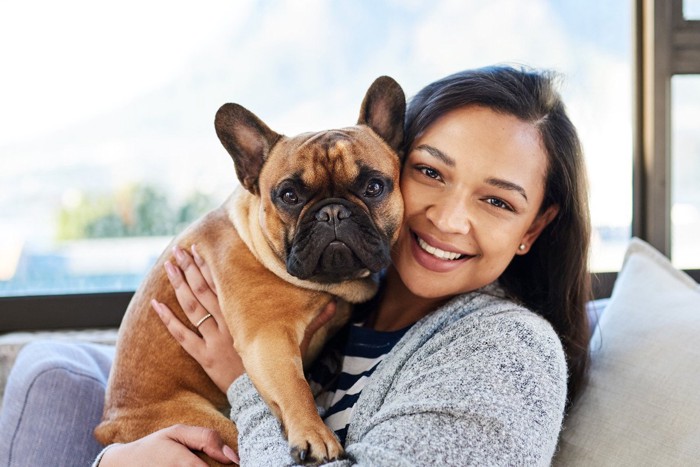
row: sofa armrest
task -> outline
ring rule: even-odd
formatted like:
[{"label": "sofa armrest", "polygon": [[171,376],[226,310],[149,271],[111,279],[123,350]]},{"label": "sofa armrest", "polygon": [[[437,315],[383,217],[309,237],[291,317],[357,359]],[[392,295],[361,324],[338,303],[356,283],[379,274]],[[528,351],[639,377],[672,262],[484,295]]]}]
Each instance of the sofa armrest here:
[{"label": "sofa armrest", "polygon": [[0,336],[0,408],[8,375],[15,361],[17,354],[23,346],[33,341],[40,340],[55,340],[88,342],[104,344],[114,344],[116,341],[117,329],[96,329],[53,331],[19,332],[13,332]]}]

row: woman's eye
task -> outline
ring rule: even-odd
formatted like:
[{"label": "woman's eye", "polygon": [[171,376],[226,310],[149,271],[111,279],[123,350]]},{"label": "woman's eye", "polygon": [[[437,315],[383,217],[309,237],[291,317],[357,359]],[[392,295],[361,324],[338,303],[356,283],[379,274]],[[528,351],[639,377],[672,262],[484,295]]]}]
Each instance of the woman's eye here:
[{"label": "woman's eye", "polygon": [[382,194],[384,190],[384,184],[379,180],[371,180],[368,184],[365,191],[364,196],[367,197],[376,197]]},{"label": "woman's eye", "polygon": [[422,173],[428,177],[436,180],[440,180],[440,174],[436,170],[429,167],[419,167],[418,170]]},{"label": "woman's eye", "polygon": [[486,201],[490,204],[496,207],[501,209],[505,209],[510,211],[514,211],[512,207],[509,204],[502,200],[498,198],[487,198]]},{"label": "woman's eye", "polygon": [[280,197],[284,203],[291,205],[297,204],[299,201],[297,194],[291,189],[286,189],[281,193]]}]

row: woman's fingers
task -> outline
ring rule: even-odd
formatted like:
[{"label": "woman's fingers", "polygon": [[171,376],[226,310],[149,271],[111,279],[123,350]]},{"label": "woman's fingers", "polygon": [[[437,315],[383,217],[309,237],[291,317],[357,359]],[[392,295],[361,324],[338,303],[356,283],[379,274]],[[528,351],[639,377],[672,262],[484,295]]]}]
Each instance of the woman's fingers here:
[{"label": "woman's fingers", "polygon": [[176,425],[166,429],[165,432],[169,438],[195,451],[201,451],[218,461],[227,464],[234,462],[239,463],[238,457],[230,447],[226,445],[220,435],[214,430],[201,427],[197,427],[185,425]]},{"label": "woman's fingers", "polygon": [[215,286],[211,272],[208,266],[198,252],[194,243],[191,247],[191,251],[195,262],[198,267],[211,290],[214,294],[218,295]]},{"label": "woman's fingers", "polygon": [[194,357],[200,353],[201,349],[205,344],[203,340],[199,335],[192,331],[179,320],[166,305],[157,301],[152,298],[151,305],[165,325],[169,332],[188,353]]},{"label": "woman's fingers", "polygon": [[231,383],[244,372],[243,364],[234,346],[233,339],[225,322],[218,303],[218,298],[208,284],[207,280],[193,258],[186,252],[176,247],[172,250],[178,264],[165,263],[165,268],[176,295],[177,300],[192,325],[196,327],[198,332],[194,332],[165,305],[154,300],[152,305],[174,338],[179,342],[186,352],[193,357],[222,392],[226,392]]},{"label": "woman's fingers", "polygon": [[205,338],[192,331],[179,320],[165,304],[152,300],[151,304],[171,334],[189,355],[195,359],[221,391],[225,393],[234,380],[244,373],[244,367],[239,355],[234,348],[233,341],[227,328],[214,327],[206,333],[209,337]]},{"label": "woman's fingers", "polygon": [[[191,292],[195,298],[208,313],[210,313],[220,322],[221,313],[218,298],[211,287],[210,284],[211,279],[206,279],[201,268],[187,252],[176,246],[174,246],[173,252],[178,265],[184,274],[185,280]],[[206,273],[210,276],[208,268],[200,257],[200,263],[205,266]]]},{"label": "woman's fingers", "polygon": [[238,457],[230,447],[226,446],[218,433],[210,429],[183,425],[176,425],[162,429],[135,441],[127,443],[113,445],[105,451],[99,465],[104,467],[125,465],[138,467],[158,465],[179,466],[203,466],[207,465],[202,459],[198,458],[195,452],[204,452],[212,458],[221,463],[226,464],[239,463]]},{"label": "woman's fingers", "polygon": [[184,311],[189,320],[192,324],[196,324],[200,319],[209,313],[201,304],[194,295],[181,270],[167,260],[164,265],[167,275],[175,291],[178,302]]}]

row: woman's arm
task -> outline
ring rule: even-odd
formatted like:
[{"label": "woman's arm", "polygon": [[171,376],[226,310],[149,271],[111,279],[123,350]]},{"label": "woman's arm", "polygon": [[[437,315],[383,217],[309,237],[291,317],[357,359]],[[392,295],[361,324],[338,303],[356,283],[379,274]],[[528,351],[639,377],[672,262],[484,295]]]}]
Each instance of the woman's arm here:
[{"label": "woman's arm", "polygon": [[[566,394],[566,367],[563,350],[556,334],[543,319],[525,311],[505,311],[492,314],[475,313],[434,334],[422,344],[406,351],[414,353],[404,360],[390,361],[377,382],[381,388],[376,397],[360,400],[362,404],[351,421],[347,450],[350,456],[359,464],[410,463],[422,465],[550,465],[561,425]],[[398,376],[393,379],[385,376],[393,371]]]},{"label": "woman's arm", "polygon": [[[346,448],[348,458],[331,464],[335,466],[368,465],[550,465],[562,419],[566,388],[566,367],[560,343],[549,325],[540,318],[522,310],[465,320],[439,332],[413,348],[410,337],[393,357],[386,359],[365,388],[352,417]],[[255,459],[250,465],[289,465],[293,464],[279,426],[248,379],[242,376],[233,384],[228,393],[232,408],[231,415],[239,430],[239,452],[243,460]]]}]

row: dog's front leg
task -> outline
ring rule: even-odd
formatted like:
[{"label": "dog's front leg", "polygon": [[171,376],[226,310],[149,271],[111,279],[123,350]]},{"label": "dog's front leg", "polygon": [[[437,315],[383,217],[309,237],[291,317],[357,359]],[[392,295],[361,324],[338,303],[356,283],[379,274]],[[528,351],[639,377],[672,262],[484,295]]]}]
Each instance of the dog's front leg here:
[{"label": "dog's front leg", "polygon": [[334,434],[323,422],[318,414],[314,399],[303,373],[300,344],[304,334],[304,326],[290,327],[270,325],[261,330],[248,342],[237,344],[247,373],[263,398],[281,422],[289,442],[292,455],[298,463],[318,463],[335,459],[341,455],[342,448]]}]

